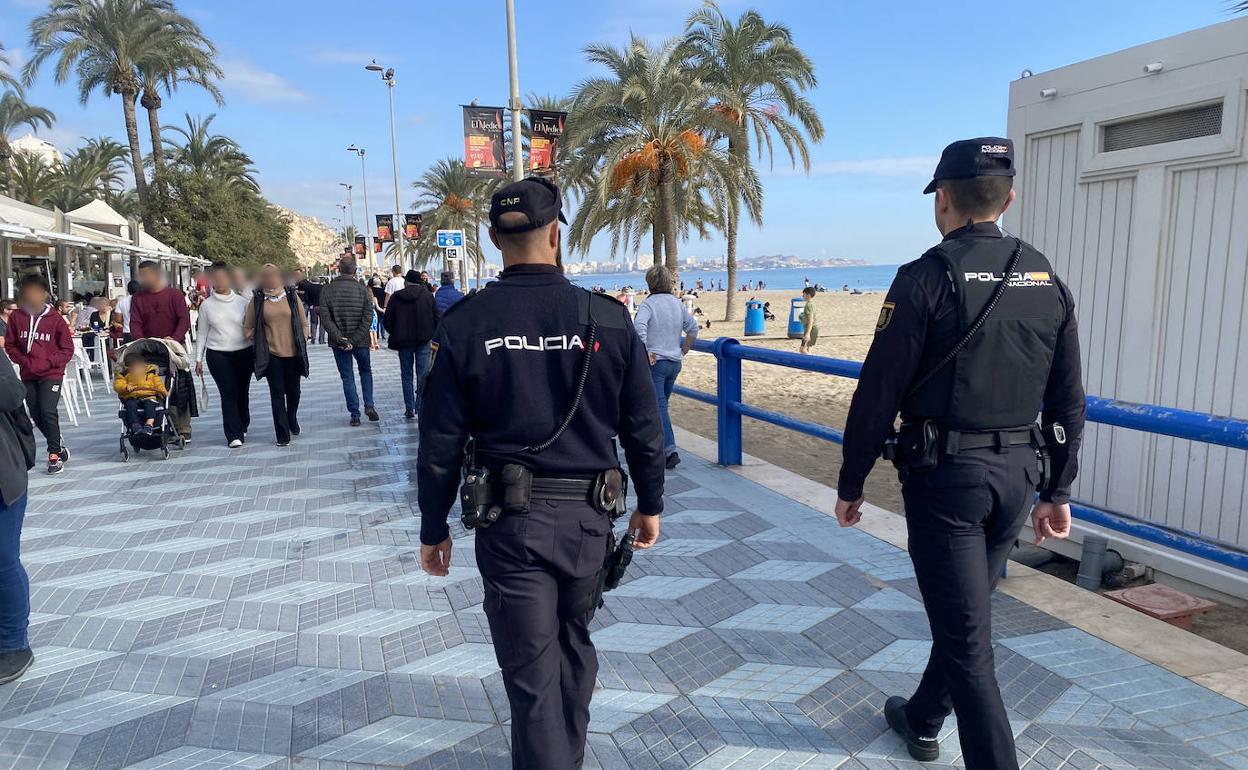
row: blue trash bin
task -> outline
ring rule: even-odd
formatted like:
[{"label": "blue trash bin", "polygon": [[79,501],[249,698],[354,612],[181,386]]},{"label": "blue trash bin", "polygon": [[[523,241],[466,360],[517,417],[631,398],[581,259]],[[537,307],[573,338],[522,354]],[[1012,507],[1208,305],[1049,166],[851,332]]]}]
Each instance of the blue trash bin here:
[{"label": "blue trash bin", "polygon": [[756,300],[750,300],[746,302],[746,311],[744,325],[744,336],[759,336],[765,334],[765,320],[763,306],[763,302]]},{"label": "blue trash bin", "polygon": [[800,317],[806,302],[804,298],[799,297],[792,299],[787,328],[787,335],[789,339],[801,339],[803,336],[803,326]]}]

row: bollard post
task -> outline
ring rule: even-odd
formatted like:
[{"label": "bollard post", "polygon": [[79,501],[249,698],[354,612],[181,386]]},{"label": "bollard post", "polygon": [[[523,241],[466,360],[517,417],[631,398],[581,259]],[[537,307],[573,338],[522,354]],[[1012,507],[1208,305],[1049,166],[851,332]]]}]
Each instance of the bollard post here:
[{"label": "bollard post", "polygon": [[718,461],[720,465],[742,465],[742,415],[735,407],[741,403],[742,393],[741,358],[733,354],[739,346],[737,339],[719,338],[713,344],[713,352],[717,361],[717,415]]}]

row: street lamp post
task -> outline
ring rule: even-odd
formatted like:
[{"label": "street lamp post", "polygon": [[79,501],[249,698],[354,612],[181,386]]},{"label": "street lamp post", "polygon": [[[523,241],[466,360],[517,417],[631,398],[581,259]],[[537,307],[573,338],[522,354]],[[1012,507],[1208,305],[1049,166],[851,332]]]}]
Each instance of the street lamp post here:
[{"label": "street lamp post", "polygon": [[399,172],[397,160],[397,136],[394,107],[394,100],[395,72],[393,68],[384,68],[374,60],[366,66],[366,70],[381,73],[382,78],[388,86],[393,170],[394,180],[395,216],[392,227],[398,254],[397,263],[404,265],[404,256],[403,229],[399,221],[401,217],[400,189]]},{"label": "street lamp post", "polygon": [[354,217],[353,200],[352,195],[353,185],[346,183],[340,183],[338,184],[346,189],[347,201],[346,206],[352,227],[358,235],[358,230],[356,227],[356,221]]},{"label": "street lamp post", "polygon": [[513,163],[513,181],[521,181],[524,177],[522,142],[521,139],[522,129],[520,92],[519,87],[518,66],[515,21],[514,0],[505,0],[509,56],[510,102],[512,125]]},{"label": "street lamp post", "polygon": [[366,225],[366,259],[372,259],[374,270],[377,266],[377,261],[372,249],[372,230],[373,226],[368,204],[367,181],[364,158],[366,152],[364,148],[360,148],[353,144],[346,149],[350,152],[357,154],[361,163],[361,167]]}]

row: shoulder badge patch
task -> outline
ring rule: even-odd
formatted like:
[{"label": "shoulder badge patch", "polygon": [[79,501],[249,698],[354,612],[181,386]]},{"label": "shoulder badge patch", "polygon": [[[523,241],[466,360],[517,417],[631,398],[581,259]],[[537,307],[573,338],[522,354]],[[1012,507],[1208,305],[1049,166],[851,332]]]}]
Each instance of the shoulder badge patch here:
[{"label": "shoulder badge patch", "polygon": [[895,308],[895,303],[891,302],[884,302],[881,309],[877,322],[876,329],[877,333],[886,329],[892,320]]}]

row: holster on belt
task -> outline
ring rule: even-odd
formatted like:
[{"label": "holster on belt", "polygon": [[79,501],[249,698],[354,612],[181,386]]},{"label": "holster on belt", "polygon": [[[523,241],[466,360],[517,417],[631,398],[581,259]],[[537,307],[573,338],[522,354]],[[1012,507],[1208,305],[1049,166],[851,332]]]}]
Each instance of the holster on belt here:
[{"label": "holster on belt", "polygon": [[903,423],[900,429],[892,432],[886,440],[883,456],[898,470],[899,478],[904,482],[910,470],[935,467],[939,459],[940,450],[939,439],[939,429],[931,419],[913,423]]},{"label": "holster on belt", "polygon": [[591,493],[591,502],[597,510],[607,515],[614,521],[626,512],[627,506],[626,502],[628,478],[622,469],[614,468],[600,472],[593,482]]}]

